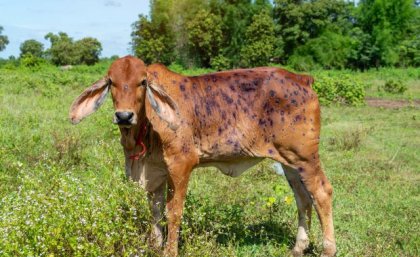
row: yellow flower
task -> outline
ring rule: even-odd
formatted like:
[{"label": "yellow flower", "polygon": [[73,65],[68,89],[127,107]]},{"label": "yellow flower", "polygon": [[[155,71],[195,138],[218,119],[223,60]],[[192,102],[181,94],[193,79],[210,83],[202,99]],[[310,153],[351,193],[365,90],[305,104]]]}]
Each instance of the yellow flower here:
[{"label": "yellow flower", "polygon": [[284,202],[288,205],[290,205],[292,203],[293,199],[293,197],[289,196],[285,196],[284,198]]},{"label": "yellow flower", "polygon": [[275,203],[276,199],[275,197],[268,197],[267,199],[266,206],[269,207],[270,207]]}]

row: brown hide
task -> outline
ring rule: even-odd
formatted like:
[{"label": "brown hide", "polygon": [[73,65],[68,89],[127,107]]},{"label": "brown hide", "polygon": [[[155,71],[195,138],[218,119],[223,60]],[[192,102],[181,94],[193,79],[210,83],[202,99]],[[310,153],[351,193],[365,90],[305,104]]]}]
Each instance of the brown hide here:
[{"label": "brown hide", "polygon": [[307,156],[313,154],[313,158],[318,158],[317,151],[320,124],[318,99],[310,86],[313,81],[312,77],[304,75],[297,75],[282,69],[274,68],[260,68],[235,70],[192,77],[185,77],[170,71],[162,65],[152,65],[147,68],[152,81],[165,90],[177,103],[179,111],[180,127],[175,131],[168,129],[166,123],[161,121],[150,108],[147,114],[155,129],[164,140],[165,144],[171,148],[171,155],[194,155],[199,163],[227,161],[252,157],[266,157],[274,159],[298,169],[301,155]]}]

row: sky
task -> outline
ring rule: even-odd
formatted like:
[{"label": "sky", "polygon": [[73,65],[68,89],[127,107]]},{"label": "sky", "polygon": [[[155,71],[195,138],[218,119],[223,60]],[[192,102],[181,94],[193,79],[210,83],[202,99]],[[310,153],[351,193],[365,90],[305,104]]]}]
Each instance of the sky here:
[{"label": "sky", "polygon": [[85,37],[93,37],[98,39],[102,45],[102,57],[109,57],[113,55],[123,56],[130,53],[130,47],[129,43],[131,39],[130,35],[132,30],[131,26],[138,18],[138,14],[148,14],[149,10],[149,0],[0,0],[0,25],[4,29],[1,35],[6,35],[10,41],[5,50],[0,52],[0,58],[7,58],[12,55],[18,57],[20,52],[19,48],[21,43],[29,39],[34,39],[43,43],[45,49],[50,47],[49,41],[44,40],[45,35],[50,32],[56,34],[61,31],[66,33],[75,40]]}]

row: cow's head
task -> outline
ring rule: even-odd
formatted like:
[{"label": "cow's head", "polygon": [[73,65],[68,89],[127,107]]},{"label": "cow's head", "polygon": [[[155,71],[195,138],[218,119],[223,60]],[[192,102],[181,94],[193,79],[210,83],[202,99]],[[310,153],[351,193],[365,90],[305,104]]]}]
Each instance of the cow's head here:
[{"label": "cow's head", "polygon": [[84,118],[97,110],[104,101],[109,91],[111,92],[113,102],[115,110],[113,122],[123,128],[128,128],[137,124],[140,120],[144,119],[145,111],[145,101],[148,99],[152,108],[160,118],[168,122],[171,128],[176,128],[178,112],[176,104],[172,99],[159,85],[155,84],[147,72],[147,68],[143,61],[137,58],[130,56],[126,56],[113,62],[108,72],[107,76],[96,82],[90,87],[85,90],[73,103],[70,109],[70,118],[73,124],[77,124]]}]

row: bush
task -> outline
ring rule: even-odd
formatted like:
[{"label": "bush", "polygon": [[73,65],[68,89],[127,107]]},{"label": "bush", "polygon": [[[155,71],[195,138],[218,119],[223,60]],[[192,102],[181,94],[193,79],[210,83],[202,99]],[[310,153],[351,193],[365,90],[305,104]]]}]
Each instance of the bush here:
[{"label": "bush", "polygon": [[345,104],[357,106],[364,103],[365,91],[365,85],[359,81],[356,80],[350,77],[350,75],[344,75],[340,77],[340,78],[328,75],[317,75],[313,87],[317,93],[319,98],[320,103],[324,105],[329,105],[333,103]]},{"label": "bush", "polygon": [[217,57],[212,58],[211,63],[211,67],[216,70],[219,71],[229,69],[231,66],[230,60],[222,55],[215,56]]},{"label": "bush", "polygon": [[20,59],[20,64],[24,66],[24,67],[28,67],[35,68],[40,66],[40,65],[45,63],[45,60],[32,54],[28,53],[26,54],[24,54]]},{"label": "bush", "polygon": [[364,127],[358,127],[354,128],[341,128],[334,133],[334,136],[328,139],[328,149],[332,151],[338,150],[341,151],[348,151],[355,150],[353,151],[359,150],[361,146],[364,142],[368,134],[373,131],[373,127],[366,128]]},{"label": "bush", "polygon": [[397,94],[402,94],[408,89],[407,85],[400,80],[388,80],[382,87],[383,90],[388,93]]}]

